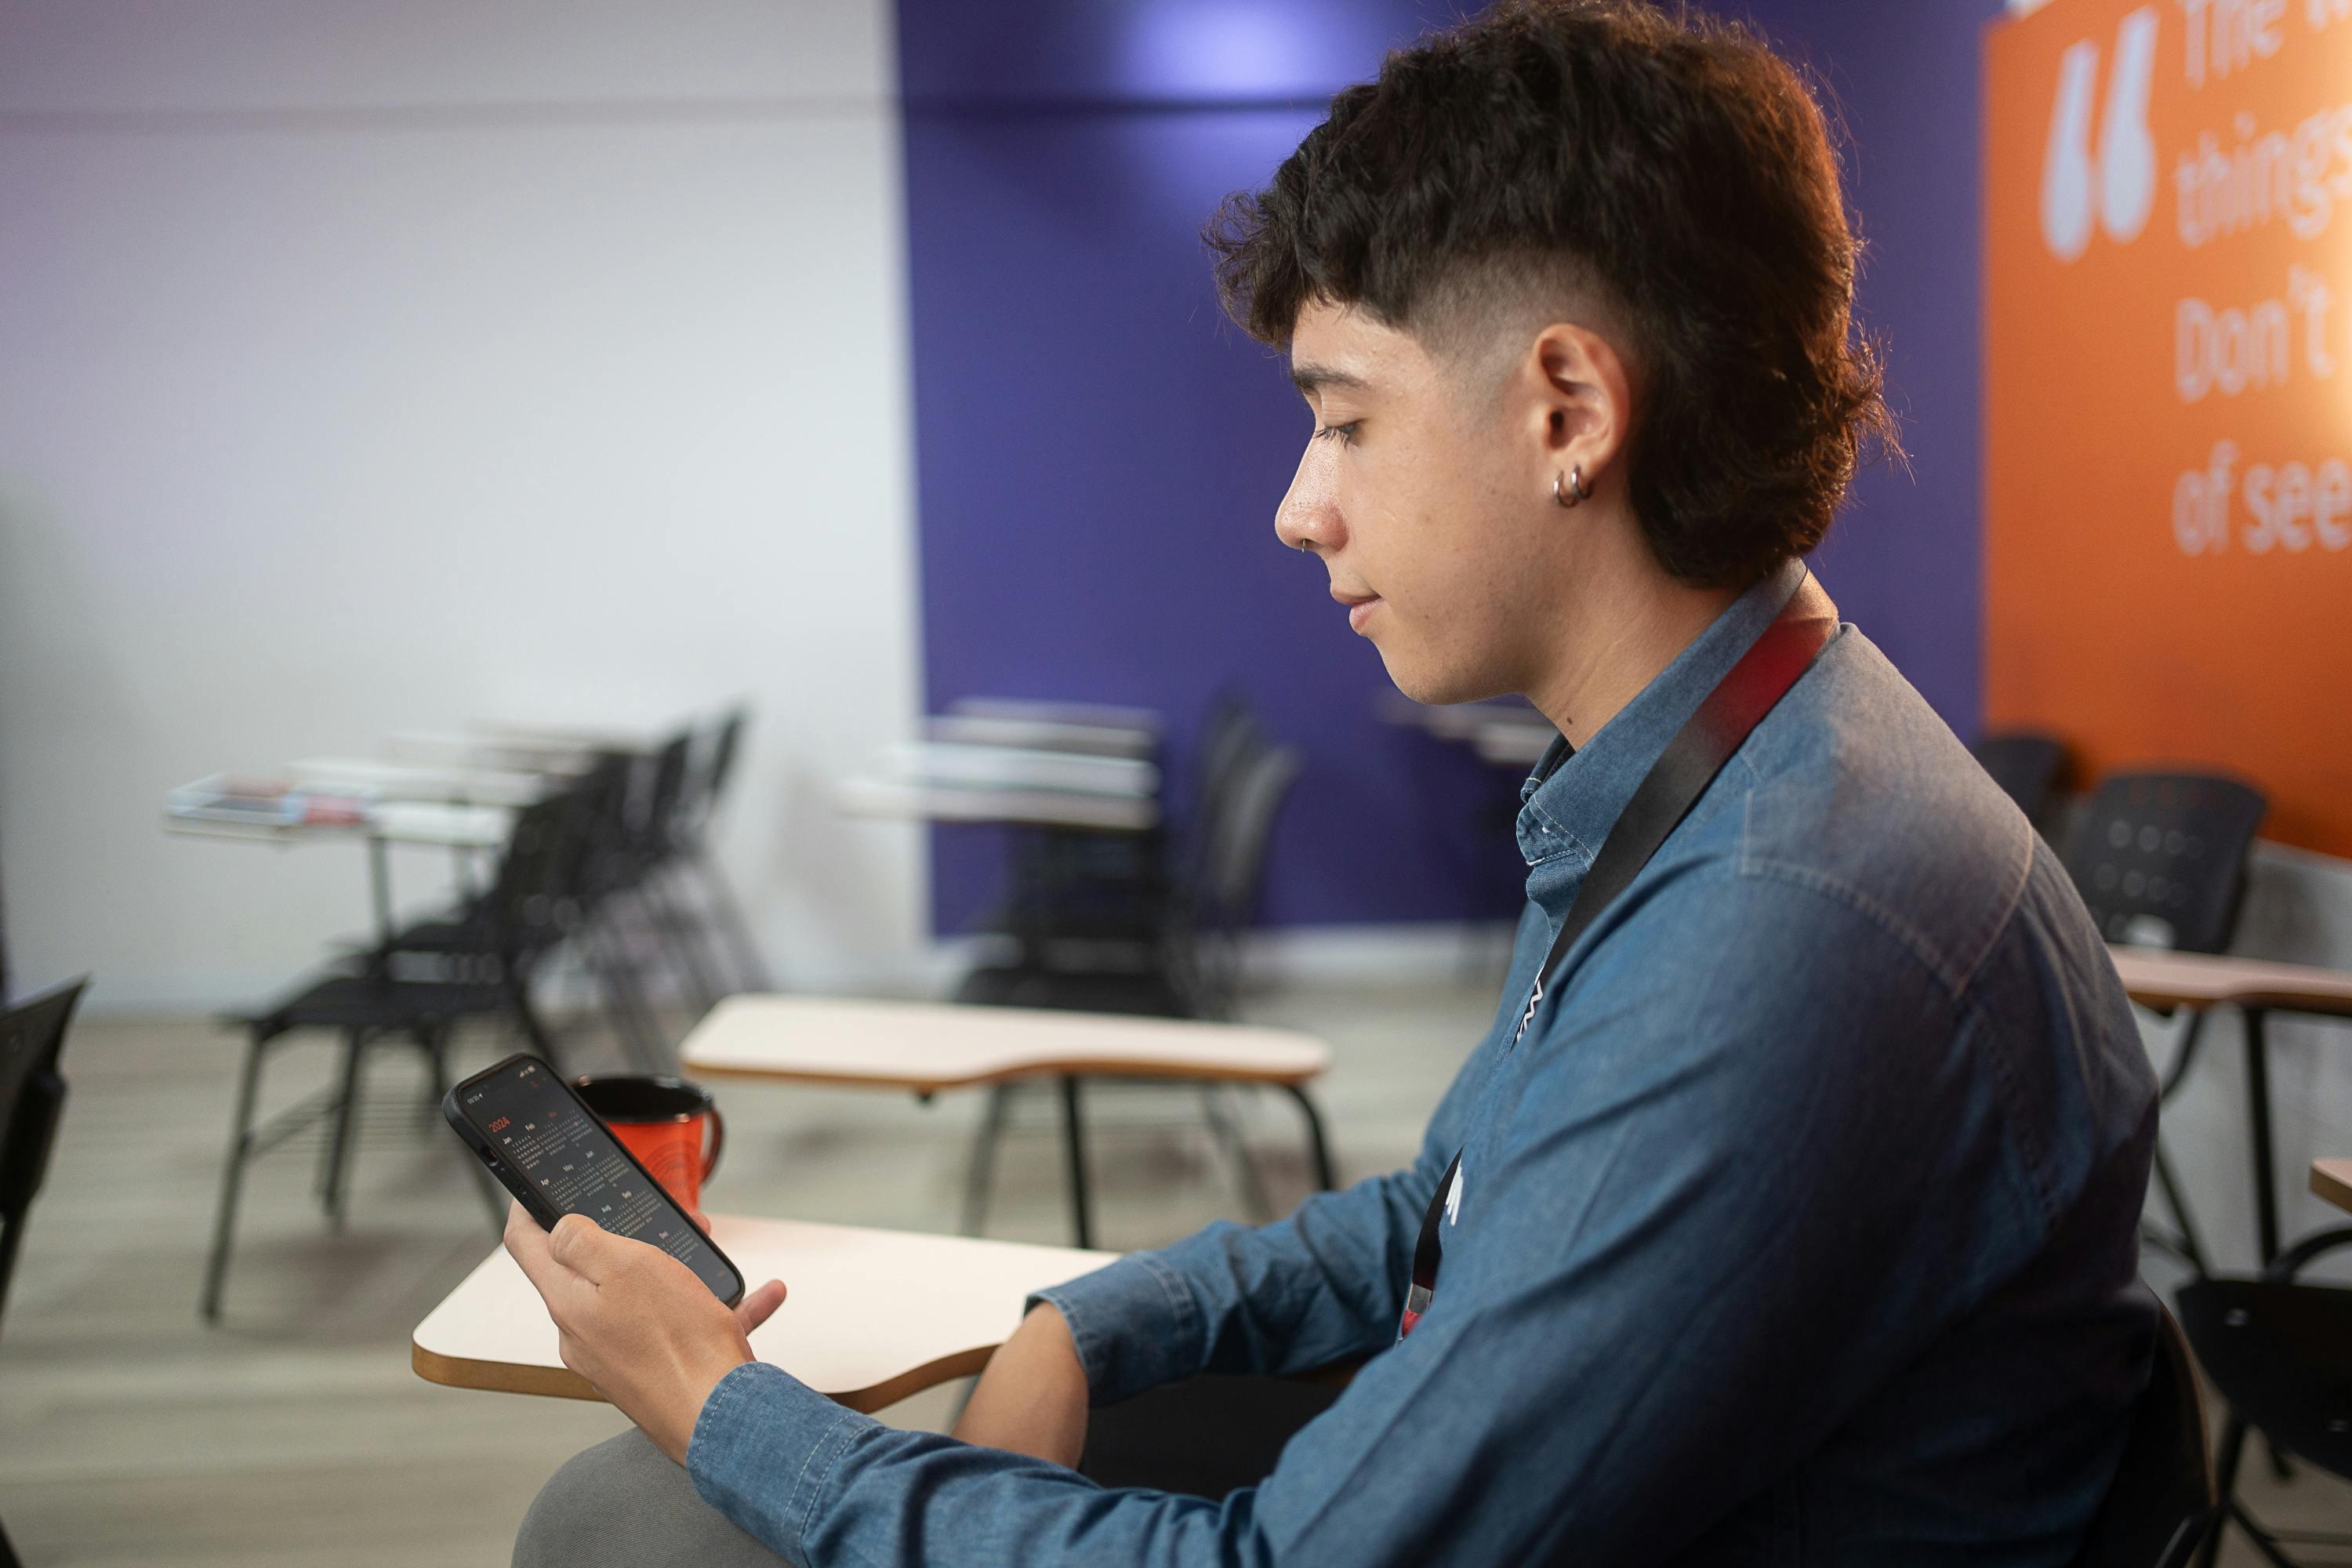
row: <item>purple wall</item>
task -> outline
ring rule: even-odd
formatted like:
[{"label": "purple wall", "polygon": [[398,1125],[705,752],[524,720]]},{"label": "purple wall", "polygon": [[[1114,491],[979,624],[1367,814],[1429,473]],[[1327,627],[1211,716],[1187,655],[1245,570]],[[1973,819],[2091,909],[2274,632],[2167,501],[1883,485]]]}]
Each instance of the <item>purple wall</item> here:
[{"label": "purple wall", "polygon": [[[1141,703],[1169,715],[1176,784],[1189,761],[1192,727],[1221,687],[1242,689],[1274,731],[1305,745],[1310,762],[1277,834],[1265,915],[1278,925],[1500,916],[1515,907],[1520,866],[1501,822],[1511,783],[1460,751],[1378,722],[1373,703],[1388,687],[1375,651],[1349,634],[1315,564],[1281,550],[1270,522],[1310,423],[1275,356],[1222,321],[1197,230],[1224,194],[1262,183],[1339,86],[1371,74],[1382,50],[1443,16],[1438,3],[1034,0],[1019,7],[900,0],[926,699],[932,710],[970,693]],[[1875,248],[1864,294],[1870,321],[1888,336],[1916,476],[1873,474],[1822,557],[1824,581],[1957,726],[1971,733],[1978,704],[1976,26],[1998,0],[1922,0],[1893,18],[1864,0],[1786,0],[1759,13],[1775,33],[1802,40],[1842,98],[1863,153],[1857,201]],[[1003,847],[987,829],[935,835],[934,929],[961,930],[1000,886]]]},{"label": "purple wall", "polygon": [[1819,73],[1844,120],[1849,194],[1868,248],[1859,291],[1862,320],[1887,343],[1890,401],[1902,422],[1910,470],[1881,466],[1865,473],[1815,563],[1843,613],[1878,643],[1964,739],[1974,739],[1981,723],[1982,573],[1980,477],[1981,321],[1981,33],[2003,10],[2001,0],[1776,0],[1755,13],[1782,47]]}]

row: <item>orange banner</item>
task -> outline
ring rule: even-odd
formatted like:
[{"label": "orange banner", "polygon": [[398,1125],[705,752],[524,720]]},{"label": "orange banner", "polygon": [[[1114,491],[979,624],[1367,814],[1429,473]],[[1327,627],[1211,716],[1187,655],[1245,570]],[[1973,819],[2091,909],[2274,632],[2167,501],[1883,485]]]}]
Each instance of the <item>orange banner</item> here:
[{"label": "orange banner", "polygon": [[2058,0],[1989,30],[1987,49],[1986,706],[1993,728],[2042,728],[2069,740],[2090,776],[2119,765],[2177,762],[2242,773],[2271,797],[2266,837],[2352,856],[2352,0]]}]

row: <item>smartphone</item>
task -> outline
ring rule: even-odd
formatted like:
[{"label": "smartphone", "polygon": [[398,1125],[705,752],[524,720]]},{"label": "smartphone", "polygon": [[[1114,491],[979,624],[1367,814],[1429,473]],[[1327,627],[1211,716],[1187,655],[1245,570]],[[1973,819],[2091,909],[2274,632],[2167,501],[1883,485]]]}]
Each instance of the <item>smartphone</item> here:
[{"label": "smartphone", "polygon": [[443,1100],[444,1115],[463,1141],[544,1229],[567,1214],[583,1214],[609,1232],[656,1245],[684,1263],[730,1307],[740,1303],[746,1288],[740,1271],[547,1062],[519,1053],[457,1084]]}]

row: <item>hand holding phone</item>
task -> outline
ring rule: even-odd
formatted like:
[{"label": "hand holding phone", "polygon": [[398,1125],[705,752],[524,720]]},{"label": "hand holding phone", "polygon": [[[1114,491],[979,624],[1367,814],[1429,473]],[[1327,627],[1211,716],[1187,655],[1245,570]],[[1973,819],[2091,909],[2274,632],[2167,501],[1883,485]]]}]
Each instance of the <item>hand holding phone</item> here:
[{"label": "hand holding phone", "polygon": [[550,1230],[564,1214],[580,1214],[607,1232],[651,1244],[687,1266],[719,1300],[731,1307],[742,1300],[746,1285],[738,1268],[551,1068],[534,1057],[520,1053],[460,1082],[444,1098],[444,1114],[459,1136],[541,1227]]}]

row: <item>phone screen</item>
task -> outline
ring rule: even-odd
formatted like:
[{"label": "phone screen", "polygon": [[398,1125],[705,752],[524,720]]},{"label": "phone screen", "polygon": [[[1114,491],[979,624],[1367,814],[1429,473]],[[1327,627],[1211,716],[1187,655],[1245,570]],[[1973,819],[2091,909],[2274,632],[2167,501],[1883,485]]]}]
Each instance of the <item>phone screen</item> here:
[{"label": "phone screen", "polygon": [[499,1173],[510,1188],[525,1188],[555,1214],[582,1214],[610,1232],[657,1246],[684,1263],[723,1300],[733,1303],[743,1289],[734,1268],[686,1217],[666,1192],[622,1151],[613,1134],[589,1112],[574,1093],[542,1064],[528,1059],[509,1064],[461,1085],[455,1096],[459,1110],[505,1170]]}]

